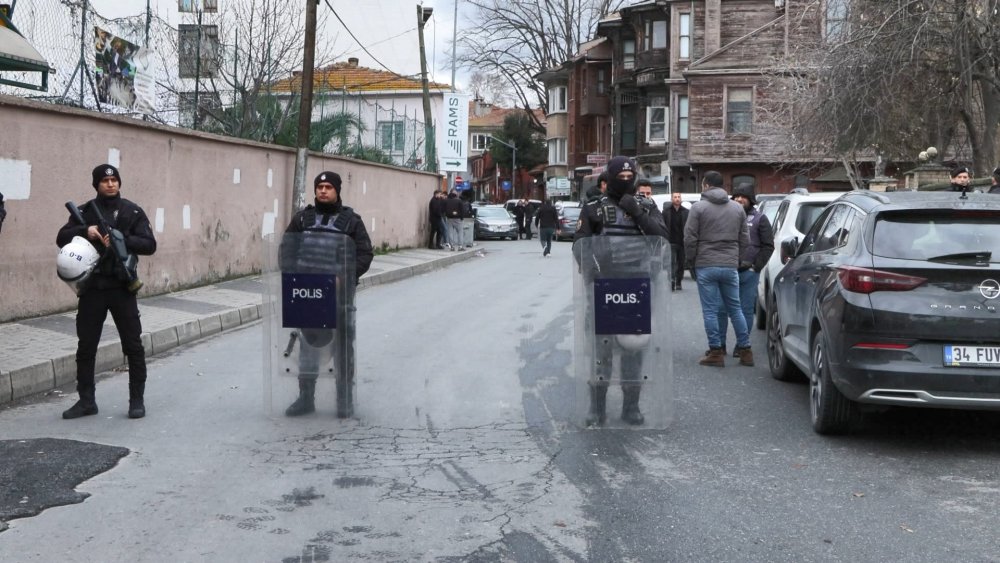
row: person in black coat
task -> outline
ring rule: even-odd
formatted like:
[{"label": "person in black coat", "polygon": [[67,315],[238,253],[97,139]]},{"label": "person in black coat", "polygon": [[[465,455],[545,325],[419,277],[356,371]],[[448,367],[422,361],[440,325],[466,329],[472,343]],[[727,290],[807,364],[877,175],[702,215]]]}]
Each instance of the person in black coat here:
[{"label": "person in black coat", "polygon": [[110,249],[110,235],[98,227],[97,208],[110,226],[123,234],[127,252],[136,255],[153,255],[157,246],[148,218],[140,206],[120,196],[121,176],[117,168],[109,164],[103,164],[92,170],[92,184],[98,196],[86,203],[81,210],[85,225],[81,225],[72,217],[59,231],[55,242],[61,248],[78,236],[88,239],[101,256],[98,263],[80,291],[76,330],[79,341],[76,356],[78,401],[69,409],[61,413],[64,420],[99,414],[95,393],[95,361],[105,319],[110,311],[121,341],[123,351],[128,361],[129,381],[129,418],[145,417],[144,392],[147,374],[144,349],[141,338],[142,331],[136,295],[128,289],[128,280],[122,264]]},{"label": "person in black coat", "polygon": [[429,248],[434,249],[444,249],[446,240],[444,217],[444,203],[445,195],[442,190],[435,190],[435,191],[428,205],[430,229],[430,235]]},{"label": "person in black coat", "polygon": [[519,200],[515,205],[512,212],[515,218],[516,223],[518,227],[518,239],[520,240],[525,233],[525,222],[526,208],[524,204],[524,200]]},{"label": "person in black coat", "polygon": [[681,282],[683,278],[685,261],[684,248],[684,229],[688,216],[689,210],[682,206],[681,192],[673,192],[671,198],[671,202],[663,204],[662,213],[667,230],[671,249],[672,290],[682,290]]},{"label": "person in black coat", "polygon": [[544,200],[535,217],[535,222],[539,229],[540,242],[543,249],[543,256],[548,256],[551,252],[551,245],[553,237],[555,236],[559,227],[559,219],[558,212],[548,199]]}]

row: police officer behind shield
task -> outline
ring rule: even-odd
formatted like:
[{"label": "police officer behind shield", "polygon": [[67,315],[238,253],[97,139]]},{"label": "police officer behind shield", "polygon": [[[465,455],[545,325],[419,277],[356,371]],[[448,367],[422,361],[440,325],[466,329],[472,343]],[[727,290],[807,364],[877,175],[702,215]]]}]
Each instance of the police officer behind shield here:
[{"label": "police officer behind shield", "polygon": [[[605,196],[584,206],[574,241],[587,237],[668,237],[661,212],[650,198],[636,198],[636,163],[628,157],[618,156],[610,160],[607,167],[608,184]],[[641,381],[642,352],[622,349],[621,354],[621,375],[623,396],[622,419],[629,424],[640,425],[645,420],[639,408]],[[594,344],[599,361],[596,367],[598,378],[589,380],[590,407],[586,425],[603,424],[606,420],[605,406],[613,352],[611,340],[602,340]],[[599,262],[607,257],[593,256]]]},{"label": "police officer behind shield", "polygon": [[129,369],[129,418],[141,418],[145,416],[144,393],[146,378],[145,354],[141,338],[142,331],[135,292],[128,290],[129,280],[121,262],[112,252],[110,234],[98,227],[97,207],[109,226],[123,233],[126,251],[136,255],[152,255],[156,249],[156,242],[147,217],[142,207],[120,196],[121,177],[117,167],[104,163],[92,171],[92,184],[98,195],[81,208],[84,225],[80,225],[73,217],[58,231],[57,244],[63,248],[76,237],[86,237],[100,255],[94,270],[79,289],[79,307],[76,322],[77,335],[79,340],[76,356],[78,402],[62,414],[64,420],[99,414],[95,396],[95,358],[105,319],[110,311],[120,338]]},{"label": "police officer behind shield", "polygon": [[[353,240],[355,248],[355,284],[367,272],[373,259],[372,245],[362,218],[349,207],[343,205],[340,195],[342,187],[342,179],[337,173],[327,171],[319,174],[314,180],[315,205],[309,205],[295,214],[286,229],[285,234],[309,232],[328,233],[332,236],[339,234],[346,235]],[[299,396],[285,411],[286,416],[301,416],[315,411],[315,391],[318,374],[314,367],[300,366],[299,385]],[[325,338],[320,331],[306,332],[303,339],[308,341],[312,338]],[[308,362],[305,351],[308,347],[303,343],[303,353],[300,357],[304,363]],[[340,410],[337,416],[348,417],[351,413]],[[345,387],[353,382],[344,382]]]}]

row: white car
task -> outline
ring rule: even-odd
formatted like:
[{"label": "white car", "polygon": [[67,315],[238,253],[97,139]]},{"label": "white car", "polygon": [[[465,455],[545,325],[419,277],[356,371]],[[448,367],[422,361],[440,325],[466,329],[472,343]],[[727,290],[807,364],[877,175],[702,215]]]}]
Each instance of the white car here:
[{"label": "white car", "polygon": [[772,226],[775,250],[759,276],[757,305],[755,315],[755,326],[762,331],[766,325],[766,314],[772,295],[773,281],[776,275],[781,271],[788,259],[781,251],[781,243],[793,237],[803,238],[805,234],[827,206],[846,192],[819,192],[807,194],[789,194],[779,204]]}]

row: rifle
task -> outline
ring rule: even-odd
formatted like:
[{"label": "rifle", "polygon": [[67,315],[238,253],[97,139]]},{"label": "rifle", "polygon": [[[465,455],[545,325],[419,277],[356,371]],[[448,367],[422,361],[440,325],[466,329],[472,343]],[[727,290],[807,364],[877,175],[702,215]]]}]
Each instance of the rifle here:
[{"label": "rifle", "polygon": [[[109,237],[110,243],[109,247],[116,261],[124,272],[128,291],[134,294],[143,286],[143,282],[139,279],[136,271],[138,260],[135,255],[128,252],[125,244],[124,235],[118,230],[111,227],[104,217],[97,204],[92,204],[92,208],[98,220],[98,229],[105,235]],[[64,204],[74,219],[83,226],[87,226],[80,210],[71,200]]]}]

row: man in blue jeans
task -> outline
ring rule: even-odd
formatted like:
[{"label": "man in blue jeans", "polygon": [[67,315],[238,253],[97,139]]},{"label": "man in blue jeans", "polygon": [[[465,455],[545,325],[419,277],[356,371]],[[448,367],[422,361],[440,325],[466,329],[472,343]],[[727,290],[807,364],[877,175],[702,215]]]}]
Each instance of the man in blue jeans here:
[{"label": "man in blue jeans", "polygon": [[702,179],[703,199],[692,206],[684,230],[685,257],[689,265],[695,268],[705,330],[708,339],[709,349],[699,363],[706,366],[725,367],[725,354],[719,329],[718,310],[723,306],[732,320],[737,339],[737,353],[741,365],[752,366],[754,362],[749,339],[749,330],[740,305],[738,268],[743,250],[750,244],[745,211],[741,205],[730,199],[723,187],[723,177],[718,171],[708,171]]},{"label": "man in blue jeans", "polygon": [[[743,250],[738,270],[740,303],[748,329],[753,331],[755,310],[757,302],[757,289],[759,274],[770,258],[774,250],[773,234],[769,220],[754,207],[756,203],[753,187],[747,183],[742,183],[733,190],[732,199],[743,206],[747,218],[746,222],[749,233],[750,244]],[[718,324],[723,348],[726,348],[726,337],[728,329],[728,315],[724,307],[720,307],[718,314]],[[734,348],[733,356],[738,358],[738,348]]]}]

